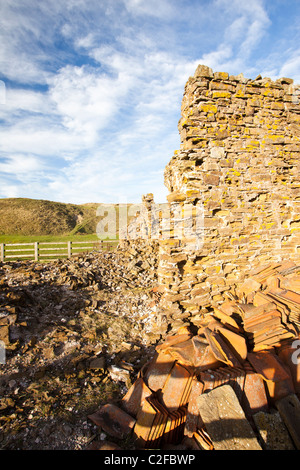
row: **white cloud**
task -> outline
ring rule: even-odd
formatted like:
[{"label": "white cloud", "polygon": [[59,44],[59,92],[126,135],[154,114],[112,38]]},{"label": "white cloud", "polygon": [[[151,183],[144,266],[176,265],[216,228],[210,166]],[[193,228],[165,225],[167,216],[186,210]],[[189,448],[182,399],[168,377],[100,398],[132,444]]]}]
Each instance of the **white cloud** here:
[{"label": "white cloud", "polygon": [[0,197],[4,197],[11,198],[20,197],[22,193],[22,190],[19,184],[11,184],[7,183],[4,179],[0,180]]},{"label": "white cloud", "polygon": [[[39,11],[33,1],[29,0],[26,6],[19,0],[13,2],[10,0],[2,0],[0,6],[0,40],[1,46],[0,51],[1,73],[5,75],[9,80],[13,80],[24,83],[44,83],[49,75],[49,71],[45,69],[45,65],[48,55],[39,45],[40,42],[45,42],[49,36],[49,32],[45,33],[41,27],[43,20]],[[49,25],[52,36],[52,25]],[[50,15],[47,20],[50,21]]]},{"label": "white cloud", "polygon": [[288,51],[287,56],[289,56],[283,64],[280,69],[279,76],[282,77],[294,77],[294,79],[296,83],[300,83],[300,49],[295,50],[297,51]]},{"label": "white cloud", "polygon": [[261,17],[252,20],[254,21],[249,25],[246,36],[240,47],[239,51],[239,55],[245,59],[252,53],[254,48],[258,45],[264,34],[268,23],[264,21]]},{"label": "white cloud", "polygon": [[242,2],[239,0],[216,0],[215,5],[215,9],[223,9],[226,19],[226,25],[224,28],[223,40],[219,46],[214,50],[207,53],[203,54],[200,60],[214,69],[226,71],[234,73],[246,72],[252,68],[249,66],[248,61],[261,40],[270,24],[270,20],[261,0],[253,0],[250,2]]},{"label": "white cloud", "polygon": [[[264,1],[217,0],[185,2],[181,0],[115,0],[111,2],[72,0],[39,2],[27,0],[26,9],[23,0],[2,0],[0,7],[0,58],[3,76],[15,82],[13,87],[7,86],[6,106],[0,106],[0,117],[5,123],[0,130],[0,156],[4,159],[0,168],[6,179],[1,187],[2,194],[17,194],[29,197],[41,197],[69,202],[112,202],[127,198],[132,202],[139,202],[142,193],[153,192],[163,198],[166,193],[163,183],[164,167],[180,144],[177,128],[184,85],[199,63],[207,64],[215,70],[232,73],[257,74],[265,70],[287,76],[299,76],[299,51],[297,46],[288,41],[283,64],[282,53],[277,49],[261,53],[258,47],[271,25]],[[15,167],[19,168],[15,184]]]},{"label": "white cloud", "polygon": [[95,34],[93,33],[89,33],[83,37],[75,38],[75,46],[79,48],[90,49],[90,48],[95,46]]},{"label": "white cloud", "polygon": [[28,173],[43,170],[43,164],[40,159],[34,156],[29,155],[24,158],[24,154],[17,155],[13,154],[8,157],[5,162],[0,162],[0,172],[14,174],[19,177],[25,173]]},{"label": "white cloud", "polygon": [[164,18],[168,18],[173,17],[174,8],[173,8],[171,3],[167,0],[123,0],[126,7],[129,12],[134,15],[147,15],[155,17]]},{"label": "white cloud", "polygon": [[50,157],[61,156],[65,151],[69,154],[73,153],[75,154],[85,147],[82,142],[81,136],[68,133],[58,127],[48,128],[44,127],[40,128],[40,124],[39,120],[30,121],[28,122],[23,122],[22,125],[14,125],[7,129],[3,128],[0,132],[0,150],[3,154],[16,153],[25,155],[30,154],[40,155],[42,157]]},{"label": "white cloud", "polygon": [[242,15],[244,16],[240,16],[233,20],[233,22],[227,27],[226,34],[227,39],[231,42],[232,41],[236,42],[235,41],[239,40],[243,36],[245,31],[247,27],[247,20],[246,16]]},{"label": "white cloud", "polygon": [[121,77],[113,79],[85,67],[68,66],[60,70],[60,71],[50,83],[50,96],[62,118],[62,122],[68,129],[77,133],[82,133],[94,139],[97,131],[109,125],[109,121],[117,112],[123,97],[125,96],[128,90],[128,83]]},{"label": "white cloud", "polygon": [[233,56],[233,51],[231,46],[225,43],[221,44],[217,50],[204,54],[200,60],[200,62],[210,67],[215,70],[222,71],[222,70],[226,71],[226,67],[228,67],[228,64],[232,65],[236,60]]},{"label": "white cloud", "polygon": [[0,118],[4,118],[10,121],[25,113],[32,114],[42,114],[46,116],[55,111],[48,98],[46,94],[41,92],[30,90],[25,90],[21,88],[13,89],[6,86],[6,93],[4,106],[0,106]]}]

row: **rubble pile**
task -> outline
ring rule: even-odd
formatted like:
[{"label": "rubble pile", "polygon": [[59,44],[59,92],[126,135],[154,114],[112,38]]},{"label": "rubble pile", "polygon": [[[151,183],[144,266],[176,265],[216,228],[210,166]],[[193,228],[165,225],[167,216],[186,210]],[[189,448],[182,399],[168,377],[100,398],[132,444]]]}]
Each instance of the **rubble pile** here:
[{"label": "rubble pile", "polygon": [[175,445],[182,449],[238,449],[300,449],[300,361],[296,359],[299,346],[300,308],[299,272],[300,267],[292,262],[284,262],[259,268],[231,294],[232,298],[214,309],[213,313],[203,316],[195,332],[192,327],[183,327],[156,346],[155,356],[140,369],[138,377],[123,398],[119,407],[113,404],[107,404],[88,417],[109,434],[120,439],[130,436],[134,441],[136,448],[154,449],[159,448],[167,449]]},{"label": "rubble pile", "polygon": [[144,255],[142,246],[135,248],[119,249],[113,252],[92,252],[53,262],[45,263],[25,261],[0,264],[0,342],[5,345],[5,364],[0,364],[0,448],[15,449],[72,449],[82,448],[94,434],[93,426],[87,421],[87,414],[103,401],[122,396],[126,387],[130,387],[143,363],[153,356],[153,348],[158,336],[152,334],[153,309],[151,305],[155,299],[154,287],[156,276],[155,269],[141,267],[145,259],[155,267],[155,253]]},{"label": "rubble pile", "polygon": [[[125,316],[136,321],[141,320],[139,313],[135,316],[134,311],[139,310],[133,298],[128,299],[127,305],[124,299],[132,293],[142,292],[143,300],[148,299],[156,279],[155,266],[155,253],[145,253],[131,247],[113,252],[95,252],[45,264],[28,261],[7,263],[0,266],[0,284],[1,288],[0,303],[0,338],[8,350],[14,350],[19,346],[19,342],[26,341],[26,328],[33,320],[43,328],[57,318],[57,313],[61,314],[62,322],[68,322],[68,315],[74,315],[76,309],[84,308],[91,310],[107,310],[109,296],[109,312],[115,316]],[[107,295],[114,291],[114,298]],[[118,294],[122,294],[123,302],[121,302]],[[65,312],[66,318],[62,319]]]}]

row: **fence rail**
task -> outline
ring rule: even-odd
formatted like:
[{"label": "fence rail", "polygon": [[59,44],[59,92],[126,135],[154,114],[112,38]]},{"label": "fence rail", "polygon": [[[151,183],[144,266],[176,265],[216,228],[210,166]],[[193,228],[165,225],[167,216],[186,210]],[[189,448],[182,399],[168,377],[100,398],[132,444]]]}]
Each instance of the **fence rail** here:
[{"label": "fence rail", "polygon": [[26,259],[37,261],[41,260],[46,261],[52,261],[59,258],[68,258],[73,255],[77,255],[84,252],[88,252],[94,250],[104,250],[108,251],[117,246],[118,240],[92,240],[90,241],[78,241],[56,242],[44,242],[18,243],[14,244],[8,243],[0,243],[0,262],[3,262],[11,260]]}]

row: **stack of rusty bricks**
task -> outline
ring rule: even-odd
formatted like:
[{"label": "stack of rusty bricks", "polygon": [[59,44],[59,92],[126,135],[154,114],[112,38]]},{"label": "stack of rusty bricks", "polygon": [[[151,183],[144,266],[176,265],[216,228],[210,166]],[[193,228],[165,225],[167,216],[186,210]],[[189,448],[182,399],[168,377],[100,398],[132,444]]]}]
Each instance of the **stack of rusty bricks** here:
[{"label": "stack of rusty bricks", "polygon": [[289,448],[300,449],[300,286],[300,267],[289,261],[258,268],[231,295],[230,299],[212,310],[212,314],[204,316],[195,335],[190,328],[183,327],[156,347],[155,357],[141,369],[137,379],[123,398],[120,406],[106,404],[91,418],[110,434],[120,438],[130,434],[135,440],[136,448],[159,449],[172,445],[184,443],[188,448],[209,450],[218,449],[263,449],[268,447],[260,433],[258,415],[273,416],[275,411],[286,431]]}]

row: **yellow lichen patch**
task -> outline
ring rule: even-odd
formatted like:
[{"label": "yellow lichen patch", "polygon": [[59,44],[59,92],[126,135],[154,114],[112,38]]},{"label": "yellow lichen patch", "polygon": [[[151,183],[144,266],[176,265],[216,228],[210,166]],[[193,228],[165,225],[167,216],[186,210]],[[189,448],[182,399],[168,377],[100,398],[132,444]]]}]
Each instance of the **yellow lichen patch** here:
[{"label": "yellow lichen patch", "polygon": [[211,276],[211,275],[220,273],[221,269],[221,266],[210,266],[205,269],[205,273]]},{"label": "yellow lichen patch", "polygon": [[226,174],[226,175],[230,175],[233,176],[233,175],[237,176],[241,176],[241,173],[233,168],[229,170]]},{"label": "yellow lichen patch", "polygon": [[290,113],[289,116],[289,121],[294,122],[298,122],[296,123],[300,122],[300,115],[298,115],[294,113]]},{"label": "yellow lichen patch", "polygon": [[262,92],[262,95],[267,97],[268,96],[272,95],[272,91],[271,89],[267,87],[268,84],[266,84],[266,89]]},{"label": "yellow lichen patch", "polygon": [[262,228],[269,230],[270,229],[274,226],[275,223],[273,222],[268,222],[270,223],[266,223],[262,224]]},{"label": "yellow lichen patch", "polygon": [[246,96],[245,92],[241,89],[240,90],[239,89],[235,95],[236,98],[245,98]]},{"label": "yellow lichen patch", "polygon": [[227,80],[229,76],[227,72],[216,72],[214,76],[215,79],[222,80]]},{"label": "yellow lichen patch", "polygon": [[221,141],[217,140],[211,140],[210,143],[211,147],[225,147],[225,143]]},{"label": "yellow lichen patch", "polygon": [[[253,97],[248,100],[248,103],[250,106],[259,107],[261,106],[262,100],[261,101],[260,97]],[[262,122],[263,124],[263,121]]]},{"label": "yellow lichen patch", "polygon": [[180,245],[180,241],[177,239],[162,239],[161,241],[160,239],[160,244],[163,245],[178,246]]},{"label": "yellow lichen patch", "polygon": [[201,194],[200,191],[192,189],[186,191],[186,196],[189,197],[200,197]]},{"label": "yellow lichen patch", "polygon": [[197,146],[197,148],[202,148],[206,147],[207,143],[207,140],[203,139],[205,138],[195,137],[197,138],[192,138],[191,140],[193,145]]},{"label": "yellow lichen patch", "polygon": [[222,91],[214,91],[212,95],[213,98],[231,98],[231,94],[230,92]]},{"label": "yellow lichen patch", "polygon": [[260,142],[257,140],[255,140],[251,139],[250,141],[246,142],[246,148],[247,150],[256,149],[260,147]]},{"label": "yellow lichen patch", "polygon": [[179,123],[183,128],[187,126],[188,124],[188,118],[183,118],[185,119],[181,119],[179,122]]},{"label": "yellow lichen patch", "polygon": [[198,274],[203,273],[203,269],[202,266],[196,265],[198,266],[184,266],[184,273],[187,274]]},{"label": "yellow lichen patch", "polygon": [[216,211],[215,215],[219,217],[225,217],[230,215],[230,211],[228,210],[218,210],[220,211]]},{"label": "yellow lichen patch", "polygon": [[273,102],[271,106],[272,109],[277,110],[283,110],[284,108],[284,103],[282,102]]},{"label": "yellow lichen patch", "polygon": [[271,140],[275,142],[280,140],[280,141],[284,140],[284,135],[276,134],[267,134],[269,135],[265,136],[265,139],[267,139]]},{"label": "yellow lichen patch", "polygon": [[299,231],[300,229],[300,221],[292,221],[290,224],[291,233],[296,232],[294,231]]},{"label": "yellow lichen patch", "polygon": [[217,106],[213,104],[208,103],[204,103],[200,105],[199,109],[204,112],[209,113],[217,113]]}]

